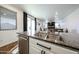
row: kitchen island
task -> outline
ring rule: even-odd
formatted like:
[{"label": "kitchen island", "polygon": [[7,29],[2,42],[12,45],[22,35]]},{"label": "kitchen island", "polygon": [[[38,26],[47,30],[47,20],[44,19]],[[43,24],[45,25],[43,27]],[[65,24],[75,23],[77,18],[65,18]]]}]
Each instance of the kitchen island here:
[{"label": "kitchen island", "polygon": [[[74,54],[74,53],[77,53],[78,54],[79,53],[79,49],[78,48],[73,47],[65,43],[63,40],[62,41],[60,36],[57,36],[57,35],[53,38],[52,39],[48,38],[46,36],[44,36],[44,33],[43,36],[41,35],[38,36],[38,35],[27,35],[27,33],[25,32],[24,33],[18,33],[20,35],[24,36],[24,37],[30,37],[28,38],[29,41],[28,42],[29,42],[29,47],[28,48],[30,49],[28,51],[29,51],[29,53],[32,53],[33,52],[33,53],[36,53],[32,51],[33,49],[32,48],[37,49],[43,52],[39,52],[39,53],[45,53],[45,51],[49,51],[50,53],[55,53],[58,54],[58,53],[62,53],[63,54],[64,53],[65,54],[65,53],[71,54],[72,53]],[[31,47],[33,47],[31,48]],[[40,47],[40,48],[39,47]],[[31,52],[30,51],[31,51]],[[37,54],[38,54],[38,53]]]}]

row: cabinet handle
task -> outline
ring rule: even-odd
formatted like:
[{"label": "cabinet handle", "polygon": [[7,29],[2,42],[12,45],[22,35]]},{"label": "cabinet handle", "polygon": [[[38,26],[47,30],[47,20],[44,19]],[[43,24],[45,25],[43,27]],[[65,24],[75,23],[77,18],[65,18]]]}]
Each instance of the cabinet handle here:
[{"label": "cabinet handle", "polygon": [[44,53],[42,54],[45,54],[45,50]]},{"label": "cabinet handle", "polygon": [[44,52],[42,49],[41,54],[45,54],[45,50]]},{"label": "cabinet handle", "polygon": [[42,45],[38,43],[36,44],[42,47],[50,50],[51,48],[52,47],[47,47]]},{"label": "cabinet handle", "polygon": [[41,54],[43,54],[43,50],[42,49]]}]

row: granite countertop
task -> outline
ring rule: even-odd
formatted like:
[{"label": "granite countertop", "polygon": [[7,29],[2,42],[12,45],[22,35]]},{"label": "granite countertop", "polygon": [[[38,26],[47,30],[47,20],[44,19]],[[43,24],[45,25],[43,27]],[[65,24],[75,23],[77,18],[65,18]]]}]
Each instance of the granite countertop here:
[{"label": "granite countertop", "polygon": [[[27,35],[27,33],[25,32],[21,33],[17,33],[25,36],[28,36],[35,39],[43,41],[57,45],[65,48],[71,49],[71,50],[79,52],[79,48],[73,47],[67,44],[63,41],[58,40],[58,38],[54,38],[52,39],[40,36],[36,35]],[[58,37],[60,36],[55,36]]]}]

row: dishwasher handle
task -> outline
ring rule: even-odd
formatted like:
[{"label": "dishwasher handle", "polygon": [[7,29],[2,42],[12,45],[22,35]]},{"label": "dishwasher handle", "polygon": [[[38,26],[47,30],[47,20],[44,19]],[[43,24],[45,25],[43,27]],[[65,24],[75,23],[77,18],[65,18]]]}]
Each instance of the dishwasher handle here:
[{"label": "dishwasher handle", "polygon": [[27,40],[27,38],[21,37],[18,38],[22,39]]}]

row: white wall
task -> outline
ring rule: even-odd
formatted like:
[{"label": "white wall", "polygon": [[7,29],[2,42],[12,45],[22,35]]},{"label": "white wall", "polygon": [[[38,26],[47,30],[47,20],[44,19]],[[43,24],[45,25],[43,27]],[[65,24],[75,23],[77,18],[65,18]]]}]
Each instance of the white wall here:
[{"label": "white wall", "polygon": [[79,33],[79,9],[76,10],[70,14],[66,17],[64,19],[65,21],[65,25],[62,27],[67,28],[68,28],[69,32],[75,32]]},{"label": "white wall", "polygon": [[17,39],[17,34],[15,33],[19,32],[23,32],[23,11],[20,9],[14,7],[10,5],[0,5],[1,6],[2,6],[13,11],[17,12],[17,30],[10,30],[6,31],[8,30],[4,31],[0,31],[0,46],[13,42],[17,40],[18,38]]},{"label": "white wall", "polygon": [[66,28],[68,28],[69,32],[67,33],[63,33],[60,35],[64,38],[64,42],[68,45],[72,46],[73,47],[79,48],[79,7],[78,9],[74,11],[62,20],[64,20],[63,24],[64,23],[65,24],[61,27]]}]

